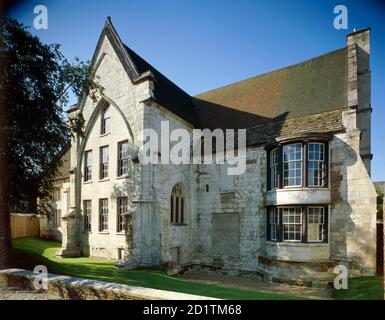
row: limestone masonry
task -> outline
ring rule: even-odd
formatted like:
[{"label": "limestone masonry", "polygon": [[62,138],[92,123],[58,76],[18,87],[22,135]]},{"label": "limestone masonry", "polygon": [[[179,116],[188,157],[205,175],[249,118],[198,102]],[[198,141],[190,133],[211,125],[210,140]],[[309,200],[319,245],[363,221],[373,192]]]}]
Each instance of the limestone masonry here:
[{"label": "limestone masonry", "polygon": [[[63,154],[63,165],[55,182],[57,187],[53,195],[54,216],[41,225],[45,236],[62,240],[61,257],[88,255],[115,259],[119,265],[128,269],[143,266],[160,266],[177,273],[187,267],[208,268],[230,273],[253,275],[270,281],[322,286],[334,280],[333,268],[341,264],[348,267],[349,276],[374,275],[376,266],[376,192],[370,178],[371,155],[370,46],[370,28],[347,35],[346,47],[304,62],[191,97],[121,42],[108,17],[91,62],[105,91],[96,104],[87,96],[67,112],[70,118],[82,114],[85,120],[85,136],[77,137]],[[194,128],[247,129],[246,173],[238,176],[227,175],[227,164],[142,165],[138,159],[138,151],[143,143],[140,138],[141,129],[152,128],[160,134],[161,121],[170,121],[171,130],[181,128],[191,133]]]}]

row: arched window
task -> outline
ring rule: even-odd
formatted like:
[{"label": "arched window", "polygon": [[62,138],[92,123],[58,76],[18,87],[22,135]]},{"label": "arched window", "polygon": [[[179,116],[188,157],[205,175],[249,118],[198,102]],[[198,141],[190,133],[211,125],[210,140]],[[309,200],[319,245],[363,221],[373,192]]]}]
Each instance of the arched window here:
[{"label": "arched window", "polygon": [[171,195],[170,204],[170,222],[174,224],[184,224],[185,222],[186,214],[186,205],[184,188],[182,184],[178,183],[173,187]]}]

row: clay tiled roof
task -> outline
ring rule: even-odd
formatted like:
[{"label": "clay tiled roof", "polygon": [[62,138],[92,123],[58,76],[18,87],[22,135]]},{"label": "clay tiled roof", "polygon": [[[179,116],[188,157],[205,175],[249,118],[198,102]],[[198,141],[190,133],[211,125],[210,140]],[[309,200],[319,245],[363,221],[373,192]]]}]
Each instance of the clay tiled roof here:
[{"label": "clay tiled roof", "polygon": [[210,128],[246,128],[256,126],[268,122],[325,112],[337,109],[346,108],[347,76],[347,49],[343,48],[298,64],[258,76],[198,95],[193,99],[198,111],[202,126]]},{"label": "clay tiled roof", "polygon": [[[319,132],[339,131],[342,127],[340,114],[333,112],[347,107],[347,48],[343,48],[303,62],[229,85],[192,97],[172,82],[127,46],[123,46],[133,62],[138,73],[143,74],[150,71],[155,78],[154,85],[155,100],[161,105],[196,127],[213,129],[218,128],[247,128],[247,144],[257,144],[266,142],[273,137],[295,131],[308,131],[307,121],[315,121],[310,127]],[[320,113],[332,119],[326,120],[321,117],[311,117]],[[288,121],[297,117],[300,121]],[[301,128],[297,127],[300,122]]]}]

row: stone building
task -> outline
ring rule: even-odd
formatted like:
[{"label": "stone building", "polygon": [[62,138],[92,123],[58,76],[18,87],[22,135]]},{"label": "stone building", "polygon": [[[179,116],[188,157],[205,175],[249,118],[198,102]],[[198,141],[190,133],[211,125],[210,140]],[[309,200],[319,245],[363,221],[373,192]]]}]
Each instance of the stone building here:
[{"label": "stone building", "polygon": [[[347,265],[350,276],[374,274],[376,266],[376,193],[370,178],[371,154],[371,120],[369,44],[370,28],[347,35],[347,44],[343,48],[303,62],[242,81],[192,97],[182,90],[124,44],[108,18],[99,39],[92,61],[96,74],[105,91],[96,104],[87,96],[68,112],[70,118],[82,114],[85,120],[85,136],[74,139],[68,152],[69,160],[68,178],[62,185],[62,197],[56,208],[61,210],[62,256],[87,255],[119,260],[128,267],[143,266],[164,266],[169,270],[178,271],[185,267],[203,267],[235,273],[257,275],[268,281],[323,285],[334,279],[333,268],[340,264]],[[193,128],[222,129],[246,129],[246,172],[240,175],[227,175],[227,164],[142,164],[138,159],[138,151],[143,145],[140,134],[144,128],[151,128],[160,134],[161,121],[169,121],[171,129],[184,129],[191,134]]]}]

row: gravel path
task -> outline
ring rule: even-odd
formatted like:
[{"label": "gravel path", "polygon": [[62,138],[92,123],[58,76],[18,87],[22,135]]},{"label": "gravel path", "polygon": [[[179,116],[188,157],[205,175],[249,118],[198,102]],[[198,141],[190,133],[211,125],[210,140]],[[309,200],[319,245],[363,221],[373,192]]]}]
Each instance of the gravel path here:
[{"label": "gravel path", "polygon": [[9,287],[5,287],[2,285],[0,285],[0,300],[62,300],[62,298],[44,293],[42,293],[15,288]]}]

